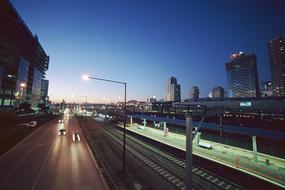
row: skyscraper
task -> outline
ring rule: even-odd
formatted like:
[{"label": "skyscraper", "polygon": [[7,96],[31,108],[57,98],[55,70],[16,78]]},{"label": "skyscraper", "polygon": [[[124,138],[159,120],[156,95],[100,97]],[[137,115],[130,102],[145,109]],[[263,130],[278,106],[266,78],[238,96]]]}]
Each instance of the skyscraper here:
[{"label": "skyscraper", "polygon": [[212,98],[224,98],[224,88],[220,86],[217,86],[213,88],[212,93]]},{"label": "skyscraper", "polygon": [[175,77],[171,77],[168,82],[167,87],[167,92],[166,101],[173,101],[180,102],[181,100],[181,93],[180,84],[177,83],[177,79]]},{"label": "skyscraper", "polygon": [[199,88],[197,86],[193,86],[190,91],[190,98],[194,99],[198,99],[199,97]]},{"label": "skyscraper", "polygon": [[33,105],[40,104],[42,79],[43,79],[49,66],[49,56],[48,56],[39,42],[38,37],[32,33],[10,2],[11,1],[0,1],[0,107],[17,107],[20,103],[25,102],[31,103]]},{"label": "skyscraper", "polygon": [[281,36],[277,38],[270,41],[269,40],[268,47],[269,54],[271,69],[272,85],[273,95],[276,96],[285,96],[285,36]]},{"label": "skyscraper", "polygon": [[257,71],[256,58],[255,54],[245,54],[241,52],[238,54],[232,54],[231,59],[233,59],[229,62],[225,64],[227,74],[228,92],[228,97],[255,97],[259,96],[259,92],[258,77]]}]

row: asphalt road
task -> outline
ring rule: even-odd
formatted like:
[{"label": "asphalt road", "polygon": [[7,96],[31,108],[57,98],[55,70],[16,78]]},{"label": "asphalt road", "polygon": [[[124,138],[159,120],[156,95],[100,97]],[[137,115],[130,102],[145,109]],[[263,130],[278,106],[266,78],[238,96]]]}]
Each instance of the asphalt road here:
[{"label": "asphalt road", "polygon": [[[45,190],[58,189],[62,190],[67,189],[85,190],[94,189],[102,190],[107,189],[98,171],[95,163],[89,151],[88,146],[80,128],[75,118],[70,117],[65,119],[64,124],[59,124],[57,120],[53,120],[45,124],[16,146],[0,158],[0,189],[7,190],[21,189],[22,190],[28,189],[29,190],[34,189]],[[80,142],[73,142],[71,137],[73,129],[79,132],[81,140]],[[66,136],[58,136],[58,129],[65,126],[67,132]]]}]

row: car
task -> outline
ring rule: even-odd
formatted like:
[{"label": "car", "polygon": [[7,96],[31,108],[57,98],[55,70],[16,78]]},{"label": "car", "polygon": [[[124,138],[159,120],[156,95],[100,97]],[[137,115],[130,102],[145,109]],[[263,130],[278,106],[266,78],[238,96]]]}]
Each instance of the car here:
[{"label": "car", "polygon": [[80,141],[80,137],[78,132],[73,132],[72,137],[73,142],[79,142]]},{"label": "car", "polygon": [[37,121],[33,121],[29,122],[30,127],[35,127],[37,125]]},{"label": "car", "polygon": [[60,129],[59,130],[58,135],[61,136],[65,136],[66,134],[66,129],[62,129],[64,128]]},{"label": "car", "polygon": [[58,123],[64,123],[64,120],[58,120]]},{"label": "car", "polygon": [[37,125],[37,121],[32,121],[25,123],[21,123],[18,125],[23,126],[30,128],[32,128],[36,126]]}]

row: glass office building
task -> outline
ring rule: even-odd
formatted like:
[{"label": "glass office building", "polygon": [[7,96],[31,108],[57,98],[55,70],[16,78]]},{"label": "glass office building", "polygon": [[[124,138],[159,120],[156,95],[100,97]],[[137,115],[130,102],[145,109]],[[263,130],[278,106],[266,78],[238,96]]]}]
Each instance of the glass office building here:
[{"label": "glass office building", "polygon": [[167,92],[166,101],[173,101],[180,102],[181,100],[181,89],[180,84],[177,83],[177,79],[175,77],[171,77],[168,81],[167,86]]},{"label": "glass office building", "polygon": [[18,71],[17,76],[17,80],[15,96],[16,99],[25,100],[26,98],[26,91],[28,79],[29,66],[29,62],[23,58],[21,56],[19,63]]},{"label": "glass office building", "polygon": [[277,38],[270,41],[269,40],[268,47],[270,61],[271,71],[272,82],[272,86],[273,96],[285,96],[285,36],[281,36]]},{"label": "glass office building", "polygon": [[41,93],[42,81],[43,77],[41,72],[39,70],[35,69],[34,70],[33,76],[32,91],[32,96],[31,100],[35,103],[39,103],[40,101]]},{"label": "glass office building", "polygon": [[241,52],[238,54],[232,54],[231,58],[233,59],[229,62],[225,64],[227,74],[228,92],[228,97],[258,97],[259,95],[258,75],[257,73],[256,56],[253,54],[245,54]]},{"label": "glass office building", "polygon": [[42,82],[49,65],[49,56],[47,55],[39,42],[38,37],[32,33],[9,1],[0,1],[0,107],[17,107],[20,103],[24,101],[32,104],[32,106],[36,106],[40,102]]}]

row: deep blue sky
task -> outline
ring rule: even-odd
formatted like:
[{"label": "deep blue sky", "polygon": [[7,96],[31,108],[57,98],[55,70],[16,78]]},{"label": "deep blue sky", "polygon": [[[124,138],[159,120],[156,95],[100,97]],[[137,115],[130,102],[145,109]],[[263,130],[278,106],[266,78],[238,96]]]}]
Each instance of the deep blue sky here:
[{"label": "deep blue sky", "polygon": [[182,98],[188,98],[190,88],[194,85],[198,86],[203,97],[207,96],[214,86],[219,85],[226,87],[226,76],[224,64],[230,60],[230,54],[236,52],[255,53],[257,58],[259,81],[270,80],[270,69],[267,48],[267,41],[285,33],[285,0],[242,0],[236,1],[222,0],[194,1],[164,0],[118,0],[114,1],[82,0],[13,0],[11,1],[30,29],[39,36],[39,40],[50,58],[50,67],[47,73],[47,77],[50,81],[49,95],[53,98],[65,97],[66,100],[72,101],[72,94],[79,99],[86,95],[91,100],[116,100],[124,94],[121,86],[94,81],[84,82],[80,78],[83,73],[88,73],[96,77],[103,77],[116,80],[126,81],[128,85],[128,99],[135,99],[144,100],[155,95],[159,99],[165,97],[167,81],[170,76],[175,76],[181,85],[182,93]]}]

